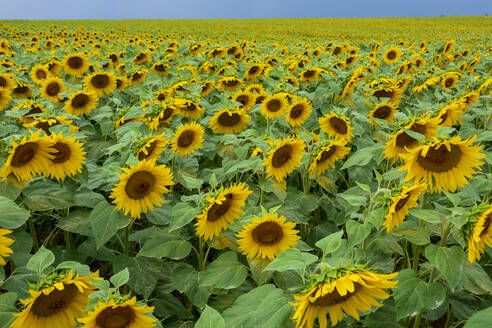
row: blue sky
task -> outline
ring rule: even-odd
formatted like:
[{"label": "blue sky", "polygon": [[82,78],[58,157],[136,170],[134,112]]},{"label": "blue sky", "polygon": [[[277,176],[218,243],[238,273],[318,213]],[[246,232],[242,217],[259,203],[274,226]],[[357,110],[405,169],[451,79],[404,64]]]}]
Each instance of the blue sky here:
[{"label": "blue sky", "polygon": [[0,19],[161,19],[228,18],[311,17],[396,17],[462,16],[492,14],[492,0],[317,0],[189,0],[39,0],[0,0],[3,4]]}]

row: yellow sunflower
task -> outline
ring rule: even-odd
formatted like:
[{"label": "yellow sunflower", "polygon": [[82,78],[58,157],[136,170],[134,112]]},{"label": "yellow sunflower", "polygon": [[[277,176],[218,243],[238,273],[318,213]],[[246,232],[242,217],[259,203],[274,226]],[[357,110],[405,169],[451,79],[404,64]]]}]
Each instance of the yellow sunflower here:
[{"label": "yellow sunflower", "polygon": [[381,98],[389,98],[388,102],[395,105],[398,105],[402,96],[403,92],[404,91],[396,87],[383,87],[375,90],[371,92],[371,96],[376,97],[378,102],[381,101]]},{"label": "yellow sunflower", "polygon": [[276,214],[264,214],[261,218],[257,217],[253,218],[253,222],[244,226],[242,231],[236,233],[237,239],[238,247],[247,258],[262,260],[266,259],[271,261],[280,253],[286,249],[297,246],[297,241],[301,238],[296,234],[300,231],[294,229],[296,224],[293,222],[285,222],[286,218],[275,213]]},{"label": "yellow sunflower", "polygon": [[196,229],[196,234],[205,240],[209,240],[219,236],[221,231],[226,229],[229,224],[244,214],[242,207],[244,207],[247,197],[253,192],[243,183],[239,183],[225,189],[221,189],[213,194],[209,194],[206,198],[206,205],[201,214],[196,216],[197,220],[195,225]]},{"label": "yellow sunflower", "polygon": [[120,180],[111,191],[110,198],[114,199],[113,202],[118,210],[123,210],[126,216],[129,212],[132,217],[137,218],[143,213],[153,210],[154,206],[160,206],[163,202],[162,195],[170,191],[167,187],[173,185],[173,175],[170,169],[165,165],[155,165],[155,161],[142,160],[137,165],[133,165],[128,168],[121,168],[125,172],[118,176]]},{"label": "yellow sunflower", "polygon": [[408,214],[410,208],[418,206],[417,202],[420,195],[423,192],[427,189],[427,184],[416,184],[411,186],[403,186],[399,194],[395,196],[390,199],[391,202],[388,207],[388,211],[385,217],[385,221],[382,225],[386,227],[386,231],[389,232],[403,223],[403,221]]},{"label": "yellow sunflower", "polygon": [[82,90],[74,93],[69,97],[65,104],[64,108],[67,113],[78,116],[86,115],[90,113],[97,106],[98,98],[95,92]]},{"label": "yellow sunflower", "polygon": [[45,65],[37,64],[31,69],[31,79],[37,84],[41,85],[51,74],[48,69],[49,68]]},{"label": "yellow sunflower", "polygon": [[120,92],[124,90],[128,85],[128,81],[126,77],[117,76],[116,79],[116,90]]},{"label": "yellow sunflower", "polygon": [[83,151],[83,144],[75,139],[77,137],[64,137],[61,131],[59,134],[53,133],[50,137],[53,143],[51,154],[55,156],[50,160],[50,164],[47,169],[48,174],[45,174],[51,178],[63,181],[66,176],[71,177],[82,171],[82,165],[85,161],[85,156],[87,153]]},{"label": "yellow sunflower", "polygon": [[481,153],[482,145],[471,146],[477,136],[462,141],[461,137],[457,136],[447,140],[441,140],[435,139],[417,147],[412,150],[407,154],[401,155],[405,163],[399,170],[408,172],[404,181],[410,181],[427,183],[432,192],[440,192],[443,190],[450,192],[456,191],[457,187],[463,187],[468,183],[467,179],[469,179],[476,173],[475,169],[480,170],[480,166],[484,164],[480,159],[485,158],[485,154]]},{"label": "yellow sunflower", "polygon": [[386,299],[391,296],[383,289],[395,288],[398,282],[391,280],[396,277],[399,273],[385,274],[379,274],[368,270],[362,267],[357,267],[353,266],[353,268],[335,268],[331,270],[321,278],[316,278],[301,295],[294,295],[296,302],[291,304],[294,308],[295,312],[292,318],[296,323],[296,328],[313,328],[316,317],[318,316],[319,328],[328,328],[327,313],[327,309],[330,318],[332,327],[342,320],[343,320],[344,312],[357,320],[361,320],[358,311],[366,312],[370,310],[372,306],[383,306],[376,299]]},{"label": "yellow sunflower", "polygon": [[35,128],[43,130],[47,135],[51,134],[50,128],[54,126],[61,125],[65,125],[69,126],[71,132],[77,131],[78,127],[74,125],[72,120],[68,120],[66,116],[55,116],[55,117],[48,113],[44,113],[39,116],[34,117],[33,121],[30,123],[25,123],[24,126],[28,128]]},{"label": "yellow sunflower", "polygon": [[286,111],[289,104],[284,94],[274,94],[276,95],[267,96],[261,103],[261,114],[265,116],[266,118],[271,119],[279,118],[284,115],[285,111]]},{"label": "yellow sunflower", "polygon": [[12,95],[13,95],[15,99],[21,99],[28,98],[32,96],[32,90],[30,89],[31,85],[28,84],[23,82],[17,82],[17,86],[12,89]]},{"label": "yellow sunflower", "polygon": [[103,302],[99,301],[96,307],[87,313],[86,317],[77,320],[83,325],[82,328],[154,328],[157,321],[158,320],[147,315],[153,311],[154,307],[149,307],[144,304],[138,304],[135,297],[128,300],[117,302],[112,298],[107,302]]},{"label": "yellow sunflower", "polygon": [[167,70],[170,66],[168,64],[162,63],[155,63],[152,67],[151,69],[156,73],[161,76],[169,75]]},{"label": "yellow sunflower", "polygon": [[346,143],[351,141],[354,136],[352,132],[353,129],[349,120],[343,115],[332,112],[322,117],[318,120],[320,126],[323,132],[327,134],[328,136],[337,140],[343,141]]},{"label": "yellow sunflower", "polygon": [[233,110],[225,109],[217,111],[211,119],[209,125],[216,134],[235,134],[240,132],[246,129],[247,125],[250,121],[251,117],[242,109]]},{"label": "yellow sunflower", "polygon": [[11,173],[16,176],[19,181],[24,182],[31,180],[33,175],[45,173],[48,170],[54,155],[51,155],[53,143],[49,137],[39,135],[43,132],[39,129],[36,133],[30,132],[32,134],[28,137],[24,136],[21,141],[12,141],[9,154],[3,166],[0,170],[0,176],[4,181]]},{"label": "yellow sunflower", "polygon": [[446,89],[451,89],[456,88],[456,86],[459,80],[460,80],[460,76],[458,73],[454,72],[449,72],[451,73],[447,73],[442,77],[441,82],[443,88]]},{"label": "yellow sunflower", "polygon": [[296,167],[300,166],[302,157],[304,153],[305,143],[301,140],[290,136],[289,138],[277,139],[272,147],[268,152],[263,166],[267,166],[267,172],[269,177],[274,177],[278,182],[283,181],[286,176],[294,171]]},{"label": "yellow sunflower", "polygon": [[63,60],[63,68],[66,73],[78,77],[82,77],[89,68],[89,61],[81,52],[76,54],[68,54]]},{"label": "yellow sunflower", "polygon": [[374,121],[374,118],[384,120],[388,123],[391,123],[394,119],[394,114],[398,112],[398,111],[394,105],[388,102],[384,102],[377,104],[374,108],[369,114],[369,118],[370,118],[372,124],[377,125],[377,121]]},{"label": "yellow sunflower", "polygon": [[292,127],[298,127],[302,125],[308,118],[312,111],[312,106],[308,98],[301,97],[295,97],[288,110],[287,111],[285,118],[288,124]]},{"label": "yellow sunflower", "polygon": [[138,146],[135,153],[138,160],[157,160],[162,152],[163,152],[165,148],[168,143],[168,139],[164,138],[164,133],[160,134],[160,135],[148,138],[146,138],[142,144]]},{"label": "yellow sunflower", "polygon": [[330,141],[329,143],[318,148],[316,153],[311,156],[311,162],[308,171],[311,176],[316,176],[321,175],[330,167],[335,168],[335,160],[342,159],[350,152],[350,148],[345,146],[345,142],[338,140],[334,141]]},{"label": "yellow sunflower", "polygon": [[225,77],[219,80],[218,83],[218,88],[223,90],[234,91],[238,88],[239,88],[243,85],[243,81],[235,77],[231,76],[229,77]]},{"label": "yellow sunflower", "polygon": [[260,77],[264,71],[266,69],[265,68],[264,64],[263,64],[255,63],[257,64],[253,64],[244,72],[245,79],[249,81],[254,80]]},{"label": "yellow sunflower", "polygon": [[492,248],[492,205],[488,204],[482,204],[473,210],[467,219],[467,223],[462,227],[465,234],[465,239],[467,242],[468,262],[473,263],[476,261],[480,260],[481,256],[484,252],[486,245]]},{"label": "yellow sunflower", "polygon": [[140,70],[133,72],[130,76],[128,80],[129,80],[129,84],[132,86],[134,86],[144,81],[148,74],[148,70]]},{"label": "yellow sunflower", "polygon": [[6,259],[13,251],[8,247],[14,243],[14,240],[4,236],[12,233],[12,231],[11,230],[3,229],[0,228],[0,264],[1,266],[6,265],[5,257]]},{"label": "yellow sunflower", "polygon": [[116,79],[114,73],[110,72],[95,72],[85,78],[85,86],[89,91],[93,91],[97,96],[109,95],[113,93],[113,91],[116,87]]},{"label": "yellow sunflower", "polygon": [[203,97],[207,96],[209,94],[214,90],[215,82],[216,81],[209,80],[205,80],[201,85],[202,88],[200,94]]},{"label": "yellow sunflower", "polygon": [[200,99],[193,101],[186,99],[175,98],[174,100],[173,98],[172,104],[176,110],[178,114],[182,115],[183,117],[187,117],[195,119],[200,119],[205,110],[205,108],[199,104]]},{"label": "yellow sunflower", "polygon": [[44,328],[48,327],[57,328],[67,328],[76,327],[76,319],[84,315],[85,309],[89,302],[89,295],[93,293],[96,289],[90,279],[100,279],[97,272],[87,276],[80,277],[76,274],[75,278],[71,270],[65,277],[56,279],[42,285],[41,289],[29,289],[30,298],[21,301],[24,307],[20,313],[13,314],[17,319],[11,324],[10,328]]},{"label": "yellow sunflower", "polygon": [[65,92],[67,91],[65,86],[60,78],[56,77],[50,77],[44,81],[41,87],[40,92],[42,96],[42,97],[55,103],[58,103],[59,101],[62,97],[60,94]]},{"label": "yellow sunflower", "polygon": [[382,58],[384,62],[388,64],[392,64],[398,62],[400,59],[402,55],[402,52],[400,48],[393,46],[392,46],[384,53]]},{"label": "yellow sunflower", "polygon": [[0,89],[4,88],[5,89],[13,89],[16,87],[15,78],[13,74],[11,73],[0,72]]},{"label": "yellow sunflower", "polygon": [[315,67],[313,68],[308,68],[301,72],[299,80],[303,82],[313,82],[320,79],[320,69]]},{"label": "yellow sunflower", "polygon": [[152,117],[148,117],[148,121],[147,123],[151,131],[155,131],[159,129],[159,127],[163,124],[170,123],[173,117],[176,113],[176,111],[175,107],[171,104],[162,103],[162,109],[157,115]]},{"label": "yellow sunflower", "polygon": [[242,104],[243,105],[239,108],[246,110],[244,111],[249,111],[255,104],[256,97],[252,94],[250,92],[244,91],[238,91],[233,95],[232,100],[233,100]]},{"label": "yellow sunflower", "polygon": [[436,117],[438,121],[439,126],[444,127],[448,127],[453,126],[462,122],[461,117],[463,113],[463,106],[461,106],[459,102],[451,102],[439,110],[439,111]]},{"label": "yellow sunflower", "polygon": [[175,136],[173,140],[171,149],[175,152],[179,154],[179,156],[185,156],[190,154],[196,150],[201,149],[203,141],[204,129],[201,125],[195,122],[192,122],[184,125],[175,132]]},{"label": "yellow sunflower", "polygon": [[0,86],[0,111],[3,111],[10,102],[12,98],[12,95],[11,97],[12,92],[10,89],[2,88]]}]

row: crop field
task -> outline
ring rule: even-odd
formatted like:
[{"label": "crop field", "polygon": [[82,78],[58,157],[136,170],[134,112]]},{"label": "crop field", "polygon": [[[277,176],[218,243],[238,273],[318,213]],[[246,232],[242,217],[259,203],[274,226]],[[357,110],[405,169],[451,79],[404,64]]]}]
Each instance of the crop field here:
[{"label": "crop field", "polygon": [[492,17],[325,19],[64,21],[0,21],[0,328],[250,328],[386,327],[485,328],[492,318]]}]

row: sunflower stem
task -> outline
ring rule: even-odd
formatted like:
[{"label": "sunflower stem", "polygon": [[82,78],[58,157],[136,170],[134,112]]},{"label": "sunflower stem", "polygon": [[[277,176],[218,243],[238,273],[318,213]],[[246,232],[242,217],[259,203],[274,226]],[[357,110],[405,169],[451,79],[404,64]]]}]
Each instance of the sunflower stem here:
[{"label": "sunflower stem", "polygon": [[199,271],[204,271],[205,264],[204,261],[204,242],[202,238],[199,238],[199,246],[198,259]]},{"label": "sunflower stem", "polygon": [[34,251],[37,251],[39,249],[39,245],[36,233],[36,228],[35,230],[34,222],[32,217],[31,216],[28,220],[28,224],[30,233],[33,241],[33,247]]}]

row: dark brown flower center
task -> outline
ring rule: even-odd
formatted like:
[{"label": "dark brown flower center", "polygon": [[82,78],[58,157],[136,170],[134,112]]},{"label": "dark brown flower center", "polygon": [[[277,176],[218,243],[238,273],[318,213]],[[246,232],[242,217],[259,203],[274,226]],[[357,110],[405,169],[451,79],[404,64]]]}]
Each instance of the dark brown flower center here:
[{"label": "dark brown flower center", "polygon": [[388,52],[386,56],[389,60],[391,60],[395,59],[397,54],[396,53],[394,50],[392,50]]},{"label": "dark brown flower center", "polygon": [[174,108],[169,106],[166,106],[163,110],[163,114],[161,119],[159,120],[164,121],[165,121],[171,117],[174,112]]},{"label": "dark brown flower center", "polygon": [[281,101],[277,99],[271,99],[273,100],[269,100],[266,105],[268,111],[271,112],[276,112],[281,109],[282,105]]},{"label": "dark brown flower center", "polygon": [[63,311],[68,308],[73,301],[77,295],[78,291],[77,287],[73,284],[64,284],[64,289],[62,290],[55,289],[47,295],[42,294],[36,298],[32,306],[32,313],[39,317],[49,317]]},{"label": "dark brown flower center", "polygon": [[38,69],[35,74],[38,79],[42,80],[46,79],[47,75],[45,71],[41,69]]},{"label": "dark brown flower center", "polygon": [[281,147],[274,152],[272,159],[272,166],[275,168],[279,168],[281,167],[291,159],[292,155],[293,149],[291,145],[288,144]]},{"label": "dark brown flower center", "polygon": [[211,222],[217,221],[221,218],[228,212],[232,205],[233,201],[233,194],[229,194],[225,195],[226,199],[221,204],[215,203],[212,206],[208,211],[207,214],[207,220]]},{"label": "dark brown flower center", "polygon": [[71,102],[73,108],[77,109],[81,108],[85,106],[89,103],[90,99],[88,95],[84,94],[78,94],[76,95],[75,95]]},{"label": "dark brown flower center", "polygon": [[337,148],[336,146],[330,146],[329,150],[323,150],[319,159],[316,160],[317,164],[319,164],[324,162],[327,160],[336,152]]},{"label": "dark brown flower center", "polygon": [[58,94],[60,91],[60,86],[58,82],[52,82],[48,84],[46,88],[46,92],[49,96],[53,96],[51,97],[58,95]]},{"label": "dark brown flower center", "polygon": [[73,69],[80,69],[83,65],[83,59],[77,56],[73,56],[75,57],[70,57],[67,61],[68,66]]},{"label": "dark brown flower center", "polygon": [[114,308],[110,306],[106,308],[97,315],[96,320],[96,324],[98,328],[125,328],[132,324],[135,320],[136,316],[135,312],[131,306],[118,306]]},{"label": "dark brown flower center", "polygon": [[454,83],[454,79],[452,78],[448,78],[446,79],[444,84],[446,88],[447,88],[451,87]]},{"label": "dark brown flower center", "polygon": [[236,97],[235,101],[239,102],[244,106],[246,106],[248,103],[250,99],[250,97],[249,96],[245,94],[242,94],[237,97]]},{"label": "dark brown flower center", "polygon": [[137,55],[136,58],[137,61],[140,61],[146,58],[146,55],[143,53],[141,53]]},{"label": "dark brown flower center", "polygon": [[345,121],[337,117],[331,117],[329,121],[330,123],[330,125],[337,133],[342,134],[346,134],[348,130],[347,125]]},{"label": "dark brown flower center", "polygon": [[70,147],[66,144],[61,142],[56,142],[52,147],[57,151],[54,153],[55,157],[52,161],[52,162],[57,163],[61,163],[65,162],[69,160],[71,156],[71,151]]},{"label": "dark brown flower center", "polygon": [[388,106],[385,105],[378,108],[377,108],[373,114],[374,118],[383,119],[385,119],[389,117],[391,113],[391,108]]},{"label": "dark brown flower center", "polygon": [[262,245],[272,245],[277,243],[282,240],[283,235],[284,235],[282,227],[278,223],[269,221],[268,222],[264,222],[258,225],[252,232],[252,236],[255,242]]},{"label": "dark brown flower center", "polygon": [[104,74],[96,74],[91,80],[93,86],[99,89],[103,89],[107,87],[109,85],[110,81],[110,79],[108,75]]},{"label": "dark brown flower center", "polygon": [[297,104],[293,106],[289,114],[292,119],[296,119],[302,115],[304,111],[304,106],[301,104]]},{"label": "dark brown flower center", "polygon": [[461,159],[462,155],[462,151],[458,145],[451,144],[450,150],[449,152],[445,145],[435,146],[430,147],[425,157],[419,154],[417,160],[421,167],[433,172],[447,172],[456,167],[459,163]]},{"label": "dark brown flower center", "polygon": [[0,77],[0,87],[5,88],[7,86],[7,82],[6,78],[5,78],[1,76]]},{"label": "dark brown flower center", "polygon": [[196,104],[192,102],[188,102],[181,108],[184,110],[190,112],[196,111],[198,109]]},{"label": "dark brown flower center", "polygon": [[311,69],[307,70],[303,73],[303,75],[305,78],[310,78],[314,76],[315,76],[316,72],[315,70]]},{"label": "dark brown flower center", "polygon": [[[404,147],[409,147],[414,145],[418,143],[418,140],[412,137],[405,132],[403,130],[396,138],[396,145],[403,148]],[[418,123],[411,125],[410,130],[424,135],[425,135],[426,131],[426,125],[424,124],[416,124]]]},{"label": "dark brown flower center", "polygon": [[380,98],[392,98],[393,96],[393,91],[391,90],[380,89],[373,92],[373,96],[377,97],[379,101]]},{"label": "dark brown flower center", "polygon": [[338,304],[340,304],[348,300],[360,290],[364,287],[360,284],[354,281],[354,291],[352,292],[347,291],[347,294],[343,296],[340,295],[336,288],[330,293],[316,299],[312,304],[316,306],[323,307],[332,306]]},{"label": "dark brown flower center", "polygon": [[147,149],[147,156],[143,151],[143,149],[139,151],[137,157],[140,161],[145,159],[151,156],[157,146],[158,142],[155,140],[146,146],[145,147],[146,151]]},{"label": "dark brown flower center", "polygon": [[239,83],[239,81],[235,79],[233,79],[229,80],[223,81],[223,84],[228,87],[234,87],[238,85]]},{"label": "dark brown flower center", "polygon": [[263,95],[261,95],[257,97],[255,101],[255,104],[260,104],[264,101],[266,97]]},{"label": "dark brown flower center", "polygon": [[397,212],[402,208],[403,208],[406,203],[407,203],[410,198],[411,194],[409,192],[406,196],[398,201],[395,207],[395,211]]},{"label": "dark brown flower center", "polygon": [[114,54],[111,54],[107,57],[114,63],[118,61],[118,57]]},{"label": "dark brown flower center", "polygon": [[158,72],[164,72],[166,71],[166,67],[162,64],[157,64],[154,66],[154,70]]},{"label": "dark brown flower center", "polygon": [[195,132],[191,130],[187,130],[183,132],[182,132],[178,138],[177,142],[178,146],[184,148],[189,146],[193,143],[195,135]]},{"label": "dark brown flower center", "polygon": [[156,179],[152,173],[145,171],[140,171],[133,174],[128,180],[125,187],[126,194],[132,199],[142,199],[146,196],[152,191],[155,184]]},{"label": "dark brown flower center", "polygon": [[251,67],[250,68],[248,71],[248,75],[253,75],[257,73],[260,69],[260,67],[256,65],[255,65]]},{"label": "dark brown flower center", "polygon": [[482,237],[489,233],[488,232],[489,229],[492,224],[492,213],[489,213],[485,220],[485,221],[482,232],[480,233],[480,237]]},{"label": "dark brown flower center", "polygon": [[29,92],[29,88],[26,86],[19,86],[15,88],[14,88],[13,92],[16,94],[23,94]]},{"label": "dark brown flower center", "polygon": [[26,143],[21,145],[17,147],[13,156],[11,163],[12,166],[16,167],[20,167],[27,164],[28,163],[32,160],[39,148],[39,145],[35,142],[28,142]]},{"label": "dark brown flower center", "polygon": [[218,118],[218,123],[223,126],[230,127],[236,126],[241,120],[241,115],[237,113],[233,113],[225,112],[221,114],[220,114]]}]

